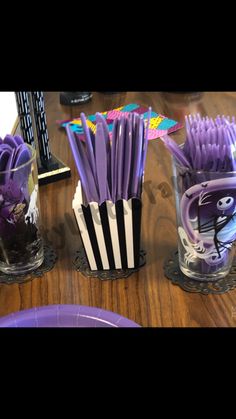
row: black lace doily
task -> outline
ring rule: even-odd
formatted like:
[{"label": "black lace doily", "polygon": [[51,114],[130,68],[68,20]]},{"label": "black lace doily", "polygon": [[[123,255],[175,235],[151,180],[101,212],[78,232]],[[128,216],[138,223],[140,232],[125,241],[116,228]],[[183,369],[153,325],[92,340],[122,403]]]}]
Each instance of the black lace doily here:
[{"label": "black lace doily", "polygon": [[197,280],[191,279],[182,273],[179,266],[178,255],[178,251],[174,251],[167,259],[164,264],[164,272],[166,277],[171,280],[174,285],[178,285],[184,290],[190,292],[205,294],[222,294],[236,288],[236,258],[234,259],[232,267],[229,274],[224,278],[222,278],[216,281],[204,281],[202,282]]},{"label": "black lace doily", "polygon": [[142,250],[140,252],[140,261],[139,266],[138,268],[120,269],[114,270],[92,271],[90,270],[84,250],[82,248],[76,252],[76,255],[74,260],[73,263],[77,271],[81,272],[81,273],[87,277],[95,277],[100,279],[101,280],[114,280],[123,278],[127,278],[129,276],[133,273],[138,271],[141,267],[145,265],[146,261],[146,252]]},{"label": "black lace doily", "polygon": [[51,270],[54,266],[57,260],[57,255],[53,248],[49,245],[48,244],[44,244],[44,261],[42,265],[36,269],[27,274],[18,275],[14,275],[6,274],[0,272],[0,283],[12,284],[19,283],[24,283],[32,280],[35,278],[43,276],[43,274]]}]

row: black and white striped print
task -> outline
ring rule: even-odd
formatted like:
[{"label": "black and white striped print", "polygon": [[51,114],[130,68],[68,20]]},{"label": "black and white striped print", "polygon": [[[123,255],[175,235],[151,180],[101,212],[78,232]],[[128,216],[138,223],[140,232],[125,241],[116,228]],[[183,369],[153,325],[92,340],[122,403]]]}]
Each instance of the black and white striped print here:
[{"label": "black and white striped print", "polygon": [[114,204],[110,201],[106,201],[101,206],[94,202],[85,206],[83,203],[81,185],[79,181],[72,205],[88,261],[91,270],[105,270],[135,268],[139,266],[140,243],[141,227],[141,218],[142,204],[140,199],[133,198],[128,201],[120,200]]},{"label": "black and white striped print", "polygon": [[46,162],[50,160],[51,158],[51,153],[49,143],[49,139],[47,125],[45,109],[44,104],[44,99],[43,92],[33,92],[35,91],[31,92],[32,98],[33,107],[35,123],[37,133],[38,141],[40,156],[42,162]]},{"label": "black and white striped print", "polygon": [[32,120],[31,116],[30,109],[29,97],[28,92],[15,92],[16,101],[17,105],[18,113],[20,121],[21,130],[24,141],[32,146],[34,146],[34,137],[33,133]]}]

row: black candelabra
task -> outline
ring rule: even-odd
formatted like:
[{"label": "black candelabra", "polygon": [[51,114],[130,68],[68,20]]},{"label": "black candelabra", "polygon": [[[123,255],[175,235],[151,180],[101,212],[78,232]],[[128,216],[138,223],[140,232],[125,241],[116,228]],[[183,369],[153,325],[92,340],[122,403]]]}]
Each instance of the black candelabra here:
[{"label": "black candelabra", "polygon": [[39,184],[51,183],[60,179],[70,177],[71,173],[70,168],[68,167],[51,153],[48,132],[43,92],[36,92],[15,92],[17,106],[22,136],[25,142],[34,147],[38,144],[38,156],[37,160],[38,164],[38,174]]}]

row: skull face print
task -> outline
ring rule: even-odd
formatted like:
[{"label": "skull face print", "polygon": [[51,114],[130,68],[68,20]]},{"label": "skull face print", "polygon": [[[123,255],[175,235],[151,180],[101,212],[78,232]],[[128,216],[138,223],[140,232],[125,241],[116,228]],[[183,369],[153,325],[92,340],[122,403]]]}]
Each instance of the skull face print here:
[{"label": "skull face print", "polygon": [[234,204],[234,198],[231,196],[226,196],[218,200],[217,205],[217,209],[221,211],[224,211],[230,209]]}]

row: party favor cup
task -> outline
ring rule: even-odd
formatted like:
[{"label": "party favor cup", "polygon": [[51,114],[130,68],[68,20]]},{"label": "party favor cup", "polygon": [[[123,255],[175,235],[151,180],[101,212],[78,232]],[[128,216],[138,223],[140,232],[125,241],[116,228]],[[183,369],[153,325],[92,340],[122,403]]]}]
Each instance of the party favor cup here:
[{"label": "party favor cup", "polygon": [[36,150],[29,145],[26,145],[31,156],[30,160],[26,163],[8,171],[0,172],[0,271],[6,274],[24,274],[40,266],[44,259],[42,239],[40,233],[40,212],[39,203],[38,180],[36,157]]},{"label": "party favor cup", "polygon": [[91,271],[139,268],[140,246],[141,216],[142,206],[141,200],[137,198],[132,198],[127,201],[122,199],[114,203],[110,201],[105,201],[100,205],[94,202],[85,205],[82,190],[81,183],[79,180],[72,206],[74,211],[78,226],[84,248]]},{"label": "party favor cup", "polygon": [[236,172],[220,172],[194,171],[179,165],[177,161],[173,158],[173,167],[177,222],[179,263],[181,271],[186,275],[191,278],[202,281],[214,281],[224,277],[229,273],[232,263],[234,255],[234,242],[236,238]]}]

